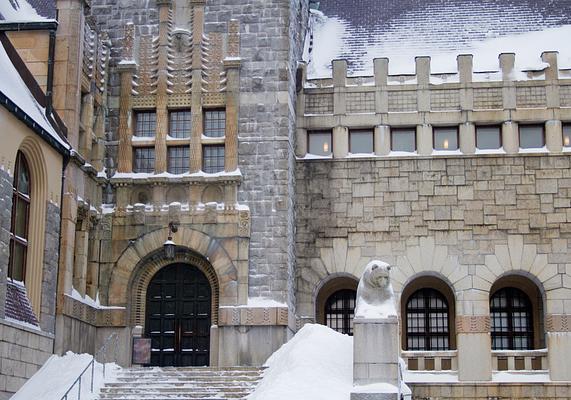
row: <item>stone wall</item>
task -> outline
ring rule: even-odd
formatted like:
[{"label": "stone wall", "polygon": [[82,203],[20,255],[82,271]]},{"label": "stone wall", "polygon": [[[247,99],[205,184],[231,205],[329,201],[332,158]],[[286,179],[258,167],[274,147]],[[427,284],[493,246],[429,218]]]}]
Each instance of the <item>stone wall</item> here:
[{"label": "stone wall", "polygon": [[[496,278],[511,269],[520,269],[534,276],[546,292],[548,313],[567,313],[571,311],[569,301],[550,296],[550,291],[562,293],[563,288],[571,288],[570,260],[571,215],[569,211],[571,187],[570,157],[566,155],[528,155],[524,156],[478,156],[359,160],[299,161],[297,168],[297,231],[296,240],[298,260],[299,309],[300,315],[314,315],[313,295],[316,285],[329,274],[347,273],[359,276],[366,261],[374,257],[396,264],[398,268],[393,275],[397,292],[415,275],[424,272],[438,273],[448,280],[456,292],[473,289],[488,290]],[[471,301],[461,301],[461,295],[457,300],[459,314],[478,314],[487,312],[487,305]],[[514,254],[503,254],[505,249]]]},{"label": "stone wall", "polygon": [[18,324],[0,320],[0,357],[2,361],[0,369],[0,400],[9,399],[43,364],[52,354],[53,346],[53,335],[25,327]]},{"label": "stone wall", "polygon": [[301,22],[306,18],[307,1],[293,2],[282,0],[259,0],[242,3],[220,0],[207,2],[205,16],[205,32],[225,29],[219,19],[219,15],[227,15],[241,22],[241,54],[239,117],[239,165],[244,177],[239,193],[239,201],[249,205],[252,215],[252,235],[250,245],[250,262],[249,293],[251,297],[267,297],[293,304],[293,288],[291,276],[294,267],[293,244],[293,187],[295,84],[296,62],[300,57],[303,35]]},{"label": "stone wall", "polygon": [[564,383],[555,384],[553,383],[501,383],[453,384],[448,383],[444,384],[410,384],[413,394],[413,400],[453,400],[451,399],[474,400],[508,399],[531,400],[543,400],[566,399],[570,398],[571,394],[571,385]]},{"label": "stone wall", "polygon": [[60,221],[60,208],[52,203],[48,202],[46,209],[46,227],[45,238],[44,263],[42,285],[40,325],[43,331],[54,333],[55,327],[56,297],[57,275],[58,271],[59,253]]}]

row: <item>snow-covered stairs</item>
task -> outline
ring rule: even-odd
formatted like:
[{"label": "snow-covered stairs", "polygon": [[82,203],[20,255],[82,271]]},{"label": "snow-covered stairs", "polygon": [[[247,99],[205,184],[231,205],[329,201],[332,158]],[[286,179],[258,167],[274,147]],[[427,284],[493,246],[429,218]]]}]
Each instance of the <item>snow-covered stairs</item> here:
[{"label": "snow-covered stairs", "polygon": [[164,368],[152,367],[154,368],[131,368],[120,371],[113,381],[105,384],[101,389],[99,399],[104,400],[168,400],[175,399],[214,400],[243,399],[252,393],[262,376],[262,369],[253,367],[192,367],[176,368],[172,367]]}]

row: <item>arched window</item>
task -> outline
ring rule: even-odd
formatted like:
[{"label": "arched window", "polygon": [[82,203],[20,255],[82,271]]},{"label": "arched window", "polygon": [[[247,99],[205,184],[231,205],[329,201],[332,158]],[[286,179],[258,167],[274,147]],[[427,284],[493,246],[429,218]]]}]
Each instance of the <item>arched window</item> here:
[{"label": "arched window", "polygon": [[325,324],[329,327],[341,333],[351,335],[353,334],[353,321],[356,298],[356,291],[351,289],[342,289],[332,294],[327,300],[325,306]]},{"label": "arched window", "polygon": [[423,288],[413,293],[408,299],[406,306],[406,344],[407,350],[450,350],[450,334],[449,307],[446,298],[437,290],[429,288]]},{"label": "arched window", "polygon": [[490,302],[492,350],[524,350],[533,349],[533,326],[532,307],[530,299],[522,290],[512,287],[505,287],[492,294]]},{"label": "arched window", "polygon": [[10,242],[10,255],[8,271],[8,277],[14,280],[23,282],[25,280],[28,243],[28,232],[30,208],[31,188],[30,171],[25,156],[20,152],[18,152],[15,165],[11,219]]}]

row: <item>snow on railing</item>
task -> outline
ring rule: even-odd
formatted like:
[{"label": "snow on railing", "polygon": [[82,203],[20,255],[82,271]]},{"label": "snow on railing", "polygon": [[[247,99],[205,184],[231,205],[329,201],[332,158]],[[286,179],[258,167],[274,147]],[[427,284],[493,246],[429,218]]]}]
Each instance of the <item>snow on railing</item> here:
[{"label": "snow on railing", "polygon": [[65,393],[61,398],[61,400],[68,400],[68,395],[69,397],[77,386],[77,395],[76,399],[81,400],[81,396],[82,390],[81,391],[82,384],[82,380],[85,373],[90,369],[90,375],[91,379],[90,386],[90,393],[93,393],[94,381],[95,359],[94,356],[90,362],[76,379],[71,386]]},{"label": "snow on railing", "polygon": [[457,370],[457,350],[450,350],[448,351],[404,351],[400,354],[406,364],[409,371],[453,371]]},{"label": "snow on railing", "polygon": [[496,371],[544,371],[548,369],[547,362],[547,349],[540,349],[538,350],[496,350],[492,351],[492,369]]}]

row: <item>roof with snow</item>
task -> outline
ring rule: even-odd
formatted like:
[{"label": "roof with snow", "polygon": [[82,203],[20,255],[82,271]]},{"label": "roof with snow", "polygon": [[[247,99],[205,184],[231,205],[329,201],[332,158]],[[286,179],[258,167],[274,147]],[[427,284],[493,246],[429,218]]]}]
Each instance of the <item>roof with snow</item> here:
[{"label": "roof with snow", "polygon": [[56,18],[56,0],[0,0],[0,23],[5,22],[43,22],[57,19]]},{"label": "roof with snow", "polygon": [[[414,71],[414,56],[441,57],[448,54],[453,61],[458,54],[474,53],[474,62],[477,69],[477,53],[479,48],[494,40],[501,45],[497,52],[514,52],[518,54],[536,52],[535,57],[539,58],[541,51],[527,47],[528,39],[536,33],[552,31],[554,37],[570,31],[557,29],[571,27],[571,0],[479,0],[402,0],[398,1],[382,0],[320,0],[318,12],[313,11],[304,57],[308,64],[308,77],[331,76],[331,60],[341,58],[347,60],[350,75],[372,75],[374,58],[386,57],[390,59],[390,73],[409,73]],[[551,40],[540,42],[546,50],[566,51],[569,47],[563,38],[555,43]],[[517,39],[527,34],[524,41]],[[397,65],[406,70],[396,70]]]},{"label": "roof with snow", "polygon": [[[41,136],[52,146],[64,154],[68,154],[70,146],[64,136],[63,128],[56,123],[57,118],[53,112],[48,119],[46,112],[45,102],[46,98],[22,60],[5,35],[0,32],[0,77],[0,96],[1,104],[30,128]],[[28,76],[25,80],[26,73]]]}]

